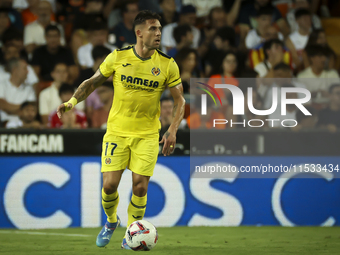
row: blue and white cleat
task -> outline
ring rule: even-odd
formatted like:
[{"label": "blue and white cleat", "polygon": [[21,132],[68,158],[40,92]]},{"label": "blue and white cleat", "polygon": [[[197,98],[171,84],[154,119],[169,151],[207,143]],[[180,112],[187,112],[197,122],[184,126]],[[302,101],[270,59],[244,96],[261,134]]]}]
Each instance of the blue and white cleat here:
[{"label": "blue and white cleat", "polygon": [[126,238],[124,237],[121,245],[121,249],[124,249],[131,250],[131,249],[128,245],[126,241]]},{"label": "blue and white cleat", "polygon": [[117,215],[117,222],[115,223],[110,223],[107,221],[100,232],[97,237],[96,244],[99,247],[104,247],[109,243],[113,233],[120,223],[120,219]]}]

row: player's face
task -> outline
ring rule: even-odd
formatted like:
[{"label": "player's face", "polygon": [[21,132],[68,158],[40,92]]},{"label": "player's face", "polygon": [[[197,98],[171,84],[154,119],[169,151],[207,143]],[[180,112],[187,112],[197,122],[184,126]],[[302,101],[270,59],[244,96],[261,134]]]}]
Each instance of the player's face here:
[{"label": "player's face", "polygon": [[146,20],[146,22],[144,26],[141,31],[142,31],[142,36],[144,44],[147,48],[151,49],[155,49],[159,48],[161,40],[161,26],[159,20]]}]

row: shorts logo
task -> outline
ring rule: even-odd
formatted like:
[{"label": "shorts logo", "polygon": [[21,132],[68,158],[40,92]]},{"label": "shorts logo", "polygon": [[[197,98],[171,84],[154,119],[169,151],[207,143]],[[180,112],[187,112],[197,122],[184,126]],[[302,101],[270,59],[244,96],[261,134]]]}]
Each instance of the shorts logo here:
[{"label": "shorts logo", "polygon": [[155,67],[153,68],[152,68],[151,72],[154,76],[158,76],[160,73],[161,72],[159,68]]},{"label": "shorts logo", "polygon": [[106,158],[105,160],[105,164],[110,164],[111,163],[111,159],[110,158]]}]

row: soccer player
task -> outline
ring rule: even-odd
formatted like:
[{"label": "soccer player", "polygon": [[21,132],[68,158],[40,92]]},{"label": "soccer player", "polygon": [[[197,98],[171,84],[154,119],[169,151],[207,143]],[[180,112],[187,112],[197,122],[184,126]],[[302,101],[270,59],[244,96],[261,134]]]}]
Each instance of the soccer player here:
[{"label": "soccer player", "polygon": [[[158,154],[158,144],[164,142],[162,153],[166,156],[171,154],[175,148],[177,130],[184,114],[185,101],[183,97],[183,89],[178,67],[174,59],[168,56],[159,50],[161,34],[160,15],[147,11],[140,11],[134,21],[134,29],[137,40],[136,44],[115,50],[109,54],[92,77],[82,82],[72,97],[68,102],[61,104],[58,108],[59,118],[65,112],[70,110],[78,103],[84,100],[109,77],[113,74],[114,98],[107,124],[107,131],[103,139],[102,154],[102,166],[101,171],[103,175],[102,204],[107,217],[107,221],[98,236],[96,242],[97,246],[103,247],[108,244],[114,231],[121,221],[116,213],[119,200],[119,196],[117,190],[122,174],[126,167],[132,171],[132,197],[128,209],[128,226],[134,221],[144,218],[147,201],[147,191],[149,180],[153,173]],[[174,100],[173,113],[174,117],[171,125],[159,142],[160,118],[160,99],[162,92],[168,87]],[[122,247],[128,249],[125,238],[123,238]]]}]

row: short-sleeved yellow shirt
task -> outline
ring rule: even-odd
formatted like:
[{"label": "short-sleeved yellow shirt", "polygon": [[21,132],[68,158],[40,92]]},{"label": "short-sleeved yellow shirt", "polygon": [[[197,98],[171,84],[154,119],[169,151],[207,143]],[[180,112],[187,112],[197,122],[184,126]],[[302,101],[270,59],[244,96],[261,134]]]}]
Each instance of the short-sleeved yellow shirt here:
[{"label": "short-sleeved yellow shirt", "polygon": [[181,84],[181,80],[178,67],[174,59],[168,56],[159,50],[155,50],[154,54],[148,58],[141,58],[136,52],[134,46],[129,46],[124,48],[116,50],[109,54],[99,68],[102,75],[106,77],[113,75],[114,97],[107,123],[107,131],[106,136],[113,135],[119,136],[148,138],[157,137],[160,127],[159,116],[160,118],[160,98],[166,86],[171,87]]}]

